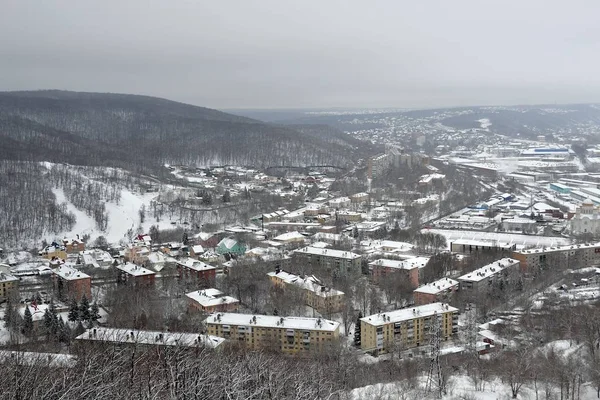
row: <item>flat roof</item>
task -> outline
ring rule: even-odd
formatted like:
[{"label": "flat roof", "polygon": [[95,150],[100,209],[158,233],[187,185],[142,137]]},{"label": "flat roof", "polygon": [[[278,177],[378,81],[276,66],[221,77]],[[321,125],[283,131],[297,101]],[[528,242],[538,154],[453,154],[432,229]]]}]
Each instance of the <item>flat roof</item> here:
[{"label": "flat roof", "polygon": [[[319,318],[289,317],[259,315],[232,313],[214,313],[204,320],[204,323],[209,324],[244,326],[251,326],[277,328],[281,328],[305,330],[334,331],[339,328],[340,323],[335,321]],[[253,321],[256,316],[256,322]]]},{"label": "flat roof", "polygon": [[133,343],[149,345],[172,346],[192,347],[203,346],[211,348],[215,348],[222,344],[226,339],[209,335],[202,335],[194,333],[183,333],[139,330],[133,329],[105,328],[97,328],[87,329],[84,333],[75,338],[78,340],[83,340],[116,343]]},{"label": "flat roof", "polygon": [[380,326],[391,323],[394,323],[411,320],[417,318],[421,318],[431,316],[435,314],[439,314],[451,312],[458,312],[458,309],[443,303],[438,302],[415,307],[407,308],[383,313],[375,314],[362,318],[361,321],[374,326]]},{"label": "flat roof", "polygon": [[347,251],[338,250],[325,248],[317,248],[309,246],[301,249],[295,250],[294,253],[303,253],[315,255],[331,257],[337,258],[352,259],[350,260],[356,259],[361,257],[360,255]]},{"label": "flat roof", "polygon": [[131,263],[127,263],[125,264],[120,264],[116,266],[116,268],[133,276],[155,275],[154,274],[156,273],[152,271],[143,267]]},{"label": "flat roof", "polygon": [[434,282],[421,286],[414,290],[414,292],[422,293],[427,294],[437,294],[446,291],[451,288],[458,285],[459,283],[458,281],[453,279],[448,278],[444,278]]},{"label": "flat roof", "polygon": [[203,289],[191,292],[186,294],[186,297],[197,302],[204,307],[208,307],[217,305],[222,304],[228,304],[239,303],[239,300],[233,297],[225,295],[220,290],[213,288]]},{"label": "flat roof", "polygon": [[429,257],[413,257],[403,260],[379,259],[369,263],[369,266],[380,266],[388,268],[402,269],[409,270],[417,268],[422,268],[426,266],[430,259]]},{"label": "flat roof", "polygon": [[57,268],[52,270],[53,273],[66,280],[74,280],[90,278],[90,276],[74,268],[67,265],[61,264]]},{"label": "flat roof", "polygon": [[516,253],[528,255],[527,254],[545,253],[566,251],[571,250],[596,248],[600,247],[600,241],[595,243],[590,243],[569,245],[552,247],[546,247],[530,249],[523,250],[514,252]]},{"label": "flat roof", "polygon": [[184,267],[198,271],[204,271],[213,269],[217,268],[213,266],[205,263],[201,261],[193,259],[188,257],[184,260],[181,260],[176,263]]},{"label": "flat roof", "polygon": [[520,263],[518,260],[510,258],[504,258],[495,262],[482,267],[467,274],[463,275],[458,278],[459,281],[464,281],[477,282],[487,278],[496,274],[508,268]]}]

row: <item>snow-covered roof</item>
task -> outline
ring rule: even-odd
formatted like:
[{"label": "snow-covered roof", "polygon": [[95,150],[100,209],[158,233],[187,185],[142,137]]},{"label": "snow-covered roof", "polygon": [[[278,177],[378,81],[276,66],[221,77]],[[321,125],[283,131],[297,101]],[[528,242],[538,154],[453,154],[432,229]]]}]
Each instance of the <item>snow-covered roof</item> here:
[{"label": "snow-covered roof", "polygon": [[127,263],[125,264],[120,264],[116,266],[116,268],[130,275],[135,276],[153,275],[156,273],[152,271],[143,267],[131,263]]},{"label": "snow-covered roof", "polygon": [[149,345],[172,346],[192,347],[203,346],[211,348],[216,348],[226,340],[219,337],[208,335],[201,335],[193,333],[182,333],[140,330],[130,329],[102,328],[92,328],[77,337],[76,340],[82,340],[97,341],[115,343],[133,343]]},{"label": "snow-covered roof", "polygon": [[297,240],[303,240],[305,239],[304,235],[303,235],[297,231],[291,231],[293,232],[288,232],[280,235],[274,238],[273,240],[283,242],[285,242]]},{"label": "snow-covered roof", "polygon": [[425,305],[376,314],[362,318],[360,319],[369,325],[380,326],[390,323],[394,323],[411,320],[417,318],[422,318],[438,314],[452,312],[458,312],[458,309],[443,303],[433,303]]},{"label": "snow-covered roof", "polygon": [[204,248],[200,245],[194,245],[193,247],[192,245],[192,250],[195,254],[199,254],[204,252]]},{"label": "snow-covered roof", "polygon": [[312,292],[321,297],[329,297],[333,296],[344,295],[344,292],[331,288],[325,285],[317,278],[313,275],[305,276],[303,277],[283,271],[277,272],[270,272],[266,275],[272,277],[276,276],[288,284],[290,284]]},{"label": "snow-covered roof", "polygon": [[427,294],[431,294],[435,295],[441,293],[450,289],[457,286],[459,282],[453,279],[447,278],[443,278],[437,281],[421,286],[414,290],[414,292],[422,293]]},{"label": "snow-covered roof", "polygon": [[526,254],[543,253],[558,252],[572,250],[583,249],[600,248],[600,241],[595,243],[591,243],[570,245],[551,247],[546,247],[531,249],[521,250],[516,253]]},{"label": "snow-covered roof", "polygon": [[58,268],[53,269],[53,273],[66,280],[74,280],[90,278],[90,276],[68,265],[63,264],[56,267]]},{"label": "snow-covered roof", "polygon": [[223,238],[218,244],[218,246],[223,246],[228,249],[232,249],[238,242],[234,239],[232,238]]},{"label": "snow-covered roof", "polygon": [[370,266],[379,266],[389,268],[410,270],[416,268],[424,268],[429,261],[430,257],[413,257],[404,260],[400,260],[382,259],[376,260],[369,263]]},{"label": "snow-covered roof", "polygon": [[191,292],[186,294],[188,298],[195,301],[204,307],[208,307],[217,305],[222,304],[230,304],[237,303],[240,301],[233,297],[224,295],[220,290],[213,288],[203,289]]},{"label": "snow-covered roof", "polygon": [[196,271],[204,271],[213,269],[217,269],[213,266],[205,263],[201,261],[190,258],[186,258],[177,262],[178,264],[187,268],[192,269]]},{"label": "snow-covered roof", "polygon": [[10,274],[6,272],[0,272],[0,283],[4,283],[17,281],[20,279]]},{"label": "snow-covered roof", "polygon": [[291,317],[287,317],[259,315],[232,313],[213,313],[203,322],[207,324],[232,325],[237,326],[253,326],[275,328],[297,329],[304,330],[335,331],[339,328],[340,323],[335,321],[319,318]]},{"label": "snow-covered roof", "polygon": [[317,248],[309,246],[298,250],[294,251],[294,253],[302,253],[314,255],[324,256],[338,258],[342,258],[351,260],[356,259],[361,257],[360,255],[347,251],[338,250],[323,248]]},{"label": "snow-covered roof", "polygon": [[463,281],[478,282],[489,277],[494,275],[506,269],[520,264],[519,260],[514,259],[510,258],[504,258],[480,268],[467,274],[460,276],[457,280]]},{"label": "snow-covered roof", "polygon": [[66,354],[35,352],[12,351],[8,350],[0,350],[0,363],[17,361],[18,363],[30,366],[41,366],[55,368],[71,368],[76,365],[77,357],[74,355]]}]

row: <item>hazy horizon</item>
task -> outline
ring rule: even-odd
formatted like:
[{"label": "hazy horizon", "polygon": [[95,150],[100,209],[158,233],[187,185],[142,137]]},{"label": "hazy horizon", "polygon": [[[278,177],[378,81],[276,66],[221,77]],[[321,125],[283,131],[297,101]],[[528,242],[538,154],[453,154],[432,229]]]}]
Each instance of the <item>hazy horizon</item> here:
[{"label": "hazy horizon", "polygon": [[0,91],[49,89],[140,94],[225,110],[263,110],[408,108],[412,109],[481,106],[600,103],[599,48],[600,27],[596,22],[600,3],[585,1],[568,2],[533,0],[528,2],[506,1],[481,2],[476,0],[416,2],[373,1],[368,3],[349,1],[287,3],[271,0],[248,3],[240,1],[199,3],[186,1],[166,4],[129,0],[118,3],[76,3],[58,0],[32,4],[9,0],[0,16],[0,50],[4,56],[0,68]]}]

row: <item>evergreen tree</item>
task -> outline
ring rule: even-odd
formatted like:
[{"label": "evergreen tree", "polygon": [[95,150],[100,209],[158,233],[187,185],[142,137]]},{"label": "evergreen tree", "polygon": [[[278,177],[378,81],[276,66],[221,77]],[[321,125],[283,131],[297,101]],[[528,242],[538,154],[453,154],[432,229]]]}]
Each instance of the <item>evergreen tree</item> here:
[{"label": "evergreen tree", "polygon": [[223,195],[222,198],[223,203],[229,203],[231,200],[231,195],[229,191],[227,190],[226,190]]},{"label": "evergreen tree", "polygon": [[77,301],[73,298],[70,304],[68,315],[68,320],[72,322],[78,321],[80,317],[80,312],[79,307]]},{"label": "evergreen tree", "polygon": [[59,342],[65,343],[69,343],[70,339],[71,332],[69,326],[68,328],[68,324],[65,324],[61,316],[58,320],[58,327],[57,338]]},{"label": "evergreen tree", "polygon": [[90,316],[90,325],[91,325],[99,320],[100,318],[99,308],[96,302],[94,302],[91,307]]},{"label": "evergreen tree", "polygon": [[36,304],[39,305],[43,303],[43,300],[42,300],[40,292],[36,292],[35,297]]},{"label": "evergreen tree", "polygon": [[90,307],[89,302],[86,296],[84,295],[81,300],[81,302],[79,308],[80,313],[79,313],[81,321],[89,321],[90,317]]},{"label": "evergreen tree", "polygon": [[52,300],[51,302],[48,309],[49,310],[50,318],[50,326],[49,333],[52,337],[56,338],[58,337],[59,327],[58,314],[55,306]]},{"label": "evergreen tree", "polygon": [[44,311],[43,322],[44,326],[48,341],[50,338],[52,327],[52,315],[48,308]]},{"label": "evergreen tree", "polygon": [[23,333],[27,336],[31,335],[33,332],[33,321],[31,312],[28,306],[26,306],[24,314]]},{"label": "evergreen tree", "polygon": [[362,312],[359,311],[359,312],[355,326],[354,333],[354,344],[356,347],[360,347],[361,343],[361,324],[360,319],[363,318]]}]

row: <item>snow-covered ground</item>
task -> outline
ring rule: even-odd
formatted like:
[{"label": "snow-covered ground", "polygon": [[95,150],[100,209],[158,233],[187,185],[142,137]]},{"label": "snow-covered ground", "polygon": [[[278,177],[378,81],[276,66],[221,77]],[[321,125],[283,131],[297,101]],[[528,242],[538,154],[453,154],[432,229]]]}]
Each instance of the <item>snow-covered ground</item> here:
[{"label": "snow-covered ground", "polygon": [[540,236],[516,234],[493,232],[468,231],[462,230],[439,229],[425,229],[423,232],[435,233],[443,235],[446,239],[449,247],[451,242],[462,239],[469,240],[481,240],[496,241],[499,243],[506,243],[515,244],[518,249],[526,247],[540,247],[544,246],[548,247],[566,245],[571,243],[569,239],[561,237]]}]

